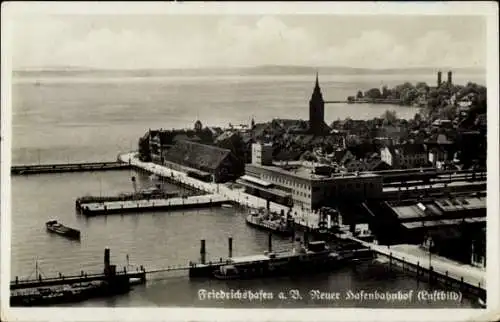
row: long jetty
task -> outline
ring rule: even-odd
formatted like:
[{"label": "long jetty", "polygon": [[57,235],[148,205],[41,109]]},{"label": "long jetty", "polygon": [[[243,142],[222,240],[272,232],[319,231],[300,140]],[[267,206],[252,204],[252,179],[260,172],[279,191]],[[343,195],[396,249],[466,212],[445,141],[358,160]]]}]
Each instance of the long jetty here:
[{"label": "long jetty", "polygon": [[122,170],[131,168],[130,164],[117,161],[113,162],[97,162],[77,163],[55,164],[44,164],[22,165],[13,165],[11,168],[11,175],[21,175],[36,174],[49,173],[72,172],[93,171],[116,170]]},{"label": "long jetty", "polygon": [[144,212],[147,211],[160,211],[180,209],[210,207],[219,206],[230,201],[226,198],[222,196],[214,194],[207,194],[209,195],[194,196],[182,198],[154,199],[150,199],[122,201],[83,203],[79,203],[79,211],[86,216],[93,216],[103,214],[109,214],[122,213],[136,211]]},{"label": "long jetty", "polygon": [[[44,287],[48,286],[65,285],[95,281],[102,281],[107,279],[109,277],[103,273],[95,273],[91,274],[76,275],[55,277],[45,278],[41,278],[21,280],[18,279],[10,282],[10,289],[12,290],[30,288]],[[131,279],[136,278],[144,282],[146,273],[143,269],[142,271],[131,272],[125,271],[116,272],[115,277],[126,277],[130,280]]]}]

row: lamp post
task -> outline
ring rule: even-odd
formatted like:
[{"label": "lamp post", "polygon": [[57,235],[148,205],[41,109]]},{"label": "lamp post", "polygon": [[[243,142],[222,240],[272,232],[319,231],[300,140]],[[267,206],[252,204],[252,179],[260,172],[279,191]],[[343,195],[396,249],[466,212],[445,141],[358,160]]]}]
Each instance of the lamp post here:
[{"label": "lamp post", "polygon": [[429,249],[429,270],[431,267],[431,250],[434,245],[434,241],[433,241],[432,237],[429,236],[427,239],[427,241]]}]

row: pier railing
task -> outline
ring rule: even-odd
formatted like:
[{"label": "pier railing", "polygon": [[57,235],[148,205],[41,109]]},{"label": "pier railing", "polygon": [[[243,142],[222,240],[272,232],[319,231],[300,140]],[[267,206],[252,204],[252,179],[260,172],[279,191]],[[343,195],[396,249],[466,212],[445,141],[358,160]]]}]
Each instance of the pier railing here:
[{"label": "pier railing", "polygon": [[[38,278],[26,279],[19,279],[18,277],[13,281],[10,282],[10,288],[11,290],[27,288],[47,286],[58,285],[71,284],[94,281],[100,280],[104,280],[109,277],[103,273],[87,273],[83,272],[79,275],[74,275],[66,276],[62,275],[55,277],[46,277],[38,276]],[[125,269],[121,271],[118,271],[113,275],[117,277],[126,276],[130,278],[139,278],[143,279],[146,272],[142,266],[135,271],[128,271]]]},{"label": "pier railing", "polygon": [[21,165],[15,165],[11,166],[11,174],[15,175],[48,173],[67,172],[92,171],[111,170],[129,169],[132,166],[128,163],[125,163],[118,161],[113,162],[90,162],[78,163],[56,164],[43,164]]},{"label": "pier railing", "polygon": [[427,276],[429,283],[440,283],[445,285],[445,286],[456,287],[471,294],[484,297],[486,294],[486,285],[479,280],[471,275],[467,276],[439,266],[442,266],[439,261],[435,260],[434,266],[430,261],[428,265],[410,254],[404,256],[397,251],[393,251],[388,247],[376,245],[349,236],[347,238],[355,241],[369,248],[377,254],[388,258],[389,267],[391,268],[396,267],[401,269],[405,272],[415,272],[417,279]]}]

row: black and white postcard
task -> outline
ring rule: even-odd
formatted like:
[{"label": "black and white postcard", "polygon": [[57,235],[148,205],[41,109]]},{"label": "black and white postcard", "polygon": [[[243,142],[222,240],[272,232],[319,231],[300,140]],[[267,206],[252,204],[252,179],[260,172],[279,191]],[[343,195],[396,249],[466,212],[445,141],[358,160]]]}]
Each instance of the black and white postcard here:
[{"label": "black and white postcard", "polygon": [[342,3],[135,2],[11,2],[2,4],[1,251],[1,319],[7,321],[226,321],[390,321],[490,321],[499,319],[498,85],[498,5],[493,2],[391,2]]}]

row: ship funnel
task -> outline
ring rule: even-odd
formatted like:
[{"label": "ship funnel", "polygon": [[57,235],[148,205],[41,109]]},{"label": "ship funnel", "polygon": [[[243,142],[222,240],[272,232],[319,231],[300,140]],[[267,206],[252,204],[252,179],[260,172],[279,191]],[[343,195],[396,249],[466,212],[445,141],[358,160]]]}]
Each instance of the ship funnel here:
[{"label": "ship funnel", "polygon": [[201,262],[203,264],[205,264],[206,258],[206,249],[205,240],[201,240],[200,252]]},{"label": "ship funnel", "polygon": [[229,237],[228,240],[228,257],[231,258],[232,258],[233,248],[233,241],[232,237]]},{"label": "ship funnel", "polygon": [[110,250],[109,248],[105,248],[104,253],[104,274],[107,275],[109,274],[110,266]]}]

